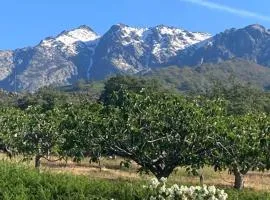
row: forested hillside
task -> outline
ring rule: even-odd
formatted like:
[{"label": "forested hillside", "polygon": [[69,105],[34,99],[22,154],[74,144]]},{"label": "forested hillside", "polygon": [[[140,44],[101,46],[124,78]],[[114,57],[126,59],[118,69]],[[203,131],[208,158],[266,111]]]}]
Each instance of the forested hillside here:
[{"label": "forested hillside", "polygon": [[236,58],[231,60],[222,62],[215,64],[211,63],[198,66],[194,67],[180,67],[174,66],[158,69],[152,70],[144,76],[150,76],[162,81],[162,83],[176,89],[180,91],[191,92],[202,92],[206,91],[210,89],[217,83],[226,86],[230,87],[234,84],[238,84],[247,85],[264,90],[270,90],[270,69],[248,61],[241,59]]}]

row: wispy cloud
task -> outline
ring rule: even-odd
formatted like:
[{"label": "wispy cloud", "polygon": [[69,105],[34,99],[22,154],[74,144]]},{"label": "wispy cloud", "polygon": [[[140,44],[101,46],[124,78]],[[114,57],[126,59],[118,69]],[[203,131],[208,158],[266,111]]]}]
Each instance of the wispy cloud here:
[{"label": "wispy cloud", "polygon": [[229,13],[243,17],[247,17],[257,19],[259,20],[270,21],[270,16],[264,15],[259,13],[253,12],[247,10],[235,8],[221,4],[216,3],[204,0],[180,0],[182,1],[191,3],[195,4],[211,9],[223,11]]}]

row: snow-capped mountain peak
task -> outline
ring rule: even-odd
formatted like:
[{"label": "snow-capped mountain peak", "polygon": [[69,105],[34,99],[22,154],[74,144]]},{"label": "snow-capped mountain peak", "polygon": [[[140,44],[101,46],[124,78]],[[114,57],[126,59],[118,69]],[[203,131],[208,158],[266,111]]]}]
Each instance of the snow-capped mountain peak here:
[{"label": "snow-capped mountain peak", "polygon": [[163,25],[147,28],[132,27],[124,24],[118,24],[112,26],[104,35],[100,36],[87,26],[81,26],[72,30],[64,31],[58,35],[53,37],[48,37],[43,40],[36,46],[8,52],[0,52],[0,81],[7,85],[6,89],[11,90],[24,90],[35,91],[39,88],[46,85],[64,85],[76,82],[79,79],[100,79],[105,77],[109,74],[120,72],[123,73],[133,74],[150,70],[156,67],[162,67],[171,64],[171,60],[177,55],[179,51],[189,46],[200,42],[211,36],[207,34],[190,32],[177,28]]},{"label": "snow-capped mountain peak", "polygon": [[100,36],[95,33],[92,29],[86,26],[80,26],[79,28],[73,29],[69,31],[65,31],[55,37],[51,37],[46,39],[41,42],[41,46],[49,48],[56,47],[60,44],[62,45],[62,50],[67,51],[72,54],[76,54],[76,48],[77,44],[81,42],[86,44],[90,44],[91,47],[92,42],[95,42]]},{"label": "snow-capped mountain peak", "polygon": [[72,30],[60,35],[56,37],[56,41],[59,41],[68,46],[71,45],[72,45],[77,42],[87,42],[95,40],[100,37],[97,34],[89,28],[84,26],[82,26],[80,27]]},{"label": "snow-capped mountain peak", "polygon": [[93,76],[98,77],[106,76],[106,72],[104,69],[104,76],[101,72],[97,75],[95,71],[102,71],[99,69],[95,69],[99,66],[107,66],[115,71],[119,71],[127,73],[135,73],[151,69],[153,67],[166,65],[172,58],[177,55],[178,51],[183,49],[189,46],[200,42],[210,37],[209,34],[189,32],[178,28],[161,25],[148,28],[141,28],[133,27],[123,24],[117,24],[112,26],[108,32],[104,35],[102,37],[96,50],[96,56],[91,72]]},{"label": "snow-capped mountain peak", "polygon": [[148,30],[147,28],[138,28],[126,26],[124,26],[121,28],[122,32],[123,33],[127,35],[125,36],[129,36],[136,35],[140,37],[142,37],[144,32]]},{"label": "snow-capped mountain peak", "polygon": [[164,35],[173,35],[177,33],[178,33],[178,34],[183,32],[183,30],[178,28],[167,26],[163,25],[159,25],[155,27],[152,28],[156,30],[161,34]]},{"label": "snow-capped mountain peak", "polygon": [[175,43],[173,44],[179,47],[179,49],[187,48],[186,47],[197,43],[207,39],[211,37],[211,35],[207,33],[195,32],[190,32],[183,29],[168,26],[160,25],[153,28],[151,28],[163,37],[159,37],[161,38],[166,38],[170,37],[170,39]]},{"label": "snow-capped mountain peak", "polygon": [[115,24],[117,25],[113,25],[109,31],[107,32],[111,35],[109,36],[115,39],[113,40],[117,40],[124,45],[129,45],[133,43],[143,42],[143,39],[146,31],[147,33],[148,29],[149,28],[137,28],[133,27],[123,24]]},{"label": "snow-capped mountain peak", "polygon": [[160,25],[150,28],[151,32],[149,33],[148,34],[146,40],[150,42],[152,45],[152,54],[155,58],[156,62],[159,63],[167,62],[170,57],[177,55],[177,52],[197,43],[201,42],[211,37],[211,35],[206,33],[192,32],[186,31],[186,30],[174,27],[162,25]]}]

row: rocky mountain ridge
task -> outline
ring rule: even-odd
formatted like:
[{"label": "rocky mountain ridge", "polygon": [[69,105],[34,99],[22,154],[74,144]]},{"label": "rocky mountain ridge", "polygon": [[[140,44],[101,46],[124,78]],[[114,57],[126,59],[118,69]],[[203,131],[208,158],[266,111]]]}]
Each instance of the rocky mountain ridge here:
[{"label": "rocky mountain ridge", "polygon": [[102,36],[98,35],[90,28],[86,26],[81,26],[75,29],[68,31],[64,31],[55,37],[49,37],[44,39],[37,46],[7,51],[0,51],[0,87],[12,91],[19,91],[23,90],[34,91],[43,86],[50,85],[64,85],[73,83],[80,79],[102,79],[108,75],[116,72],[125,73],[135,73],[148,70],[152,67],[161,66],[168,62],[172,57],[177,55],[177,51],[210,37],[210,35],[202,33],[194,33],[173,27],[161,26],[150,28],[135,28],[122,24],[118,24],[111,27],[109,31]]},{"label": "rocky mountain ridge", "polygon": [[102,79],[116,73],[129,74],[146,73],[154,69],[175,65],[180,67],[185,66],[198,66],[209,63],[218,63],[235,58],[240,58],[266,67],[270,67],[270,31],[260,25],[252,25],[239,29],[230,29],[211,37],[210,34],[199,32],[191,32],[179,28],[162,25],[148,28],[138,28],[132,27],[122,24],[113,25],[104,35],[99,35],[86,25],[68,31],[64,31],[55,37],[50,37],[43,39],[37,46],[13,50],[5,51],[0,51],[0,87],[6,90],[13,91],[35,91],[41,87],[51,85],[69,85],[81,79],[89,80],[96,79]]},{"label": "rocky mountain ridge", "polygon": [[234,58],[240,58],[265,66],[270,67],[270,31],[264,27],[258,24],[254,24],[243,28],[239,29],[232,28],[216,35],[202,42],[202,45],[191,46],[188,48],[182,51],[174,58],[174,62],[175,62],[180,66],[186,65],[193,66],[205,63],[217,63],[228,60]]}]

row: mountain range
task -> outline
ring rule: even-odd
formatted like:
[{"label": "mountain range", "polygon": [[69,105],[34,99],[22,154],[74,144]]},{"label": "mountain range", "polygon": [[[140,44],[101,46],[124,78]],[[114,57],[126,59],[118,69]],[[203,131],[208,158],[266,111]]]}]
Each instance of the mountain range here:
[{"label": "mountain range", "polygon": [[[127,74],[166,74],[166,70],[174,71],[180,82],[185,78],[186,68],[190,67],[197,72],[192,74],[197,78],[199,77],[204,78],[199,74],[207,74],[202,72],[215,70],[215,66],[222,71],[226,70],[226,66],[233,62],[237,64],[234,69],[238,68],[244,73],[234,73],[238,76],[243,76],[253,80],[260,77],[258,74],[262,73],[265,81],[257,80],[256,82],[265,88],[269,87],[268,82],[270,62],[270,31],[258,24],[252,25],[239,29],[230,29],[211,37],[209,33],[187,31],[183,29],[163,25],[147,28],[136,28],[121,24],[117,24],[112,26],[105,34],[99,35],[89,27],[84,25],[71,30],[65,31],[54,37],[49,37],[42,40],[36,46],[13,50],[4,50],[0,51],[0,87],[9,91],[35,91],[41,87],[50,85],[59,86],[72,84],[82,79],[87,80],[100,80],[116,73]],[[168,66],[176,66],[177,69],[173,70]]]}]

